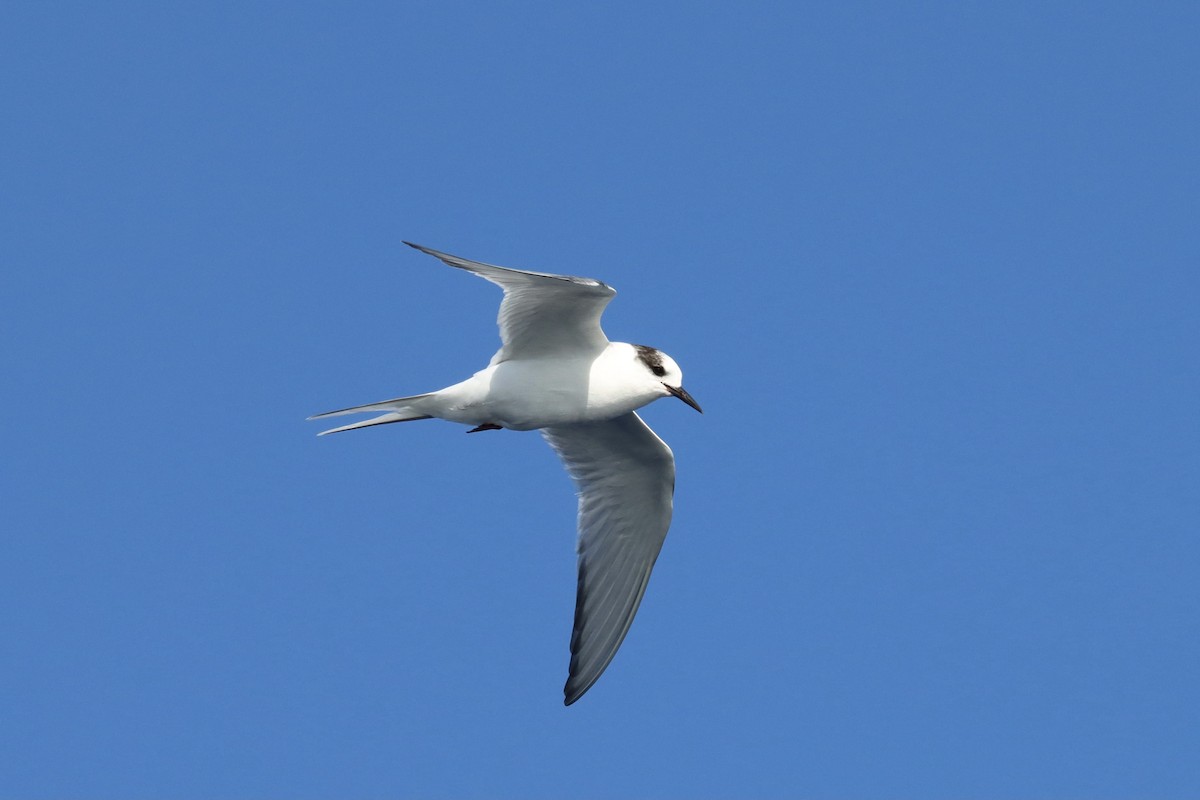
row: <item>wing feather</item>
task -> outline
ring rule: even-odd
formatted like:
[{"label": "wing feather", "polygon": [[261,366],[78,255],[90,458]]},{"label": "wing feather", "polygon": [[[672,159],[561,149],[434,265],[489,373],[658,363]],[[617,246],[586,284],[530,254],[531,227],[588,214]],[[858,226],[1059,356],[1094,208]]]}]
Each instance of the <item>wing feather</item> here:
[{"label": "wing feather", "polygon": [[518,270],[469,260],[411,243],[404,243],[439,259],[448,265],[471,272],[501,287],[505,292],[498,316],[502,347],[493,358],[491,364],[514,359],[574,356],[603,350],[609,343],[599,323],[605,307],[615,294],[615,290],[595,279]]},{"label": "wing feather", "polygon": [[672,451],[634,412],[605,422],[543,429],[543,435],[561,458],[579,490],[578,584],[569,676],[564,691],[567,706],[574,702],[592,686],[608,666],[630,628],[669,527],[672,513],[675,470]]}]

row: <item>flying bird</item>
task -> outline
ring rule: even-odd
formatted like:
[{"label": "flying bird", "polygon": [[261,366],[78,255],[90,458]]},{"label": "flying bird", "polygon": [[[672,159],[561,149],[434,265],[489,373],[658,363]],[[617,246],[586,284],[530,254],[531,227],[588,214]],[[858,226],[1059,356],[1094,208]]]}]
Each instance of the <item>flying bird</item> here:
[{"label": "flying bird", "polygon": [[609,341],[600,326],[601,313],[617,292],[598,280],[507,268],[473,261],[405,242],[453,267],[471,272],[504,289],[498,319],[502,345],[485,368],[462,382],[431,393],[403,397],[314,415],[311,419],[366,412],[383,412],[368,419],[325,431],[320,435],[385,424],[436,418],[472,426],[468,433],[505,429],[520,431],[539,430],[561,459],[578,488],[577,593],[568,680],[564,688],[564,703],[570,706],[592,687],[612,660],[630,628],[671,521],[675,475],[673,451],[640,419],[636,410],[662,397],[676,397],[698,411],[702,408],[683,387],[681,369],[671,357],[652,347]]}]

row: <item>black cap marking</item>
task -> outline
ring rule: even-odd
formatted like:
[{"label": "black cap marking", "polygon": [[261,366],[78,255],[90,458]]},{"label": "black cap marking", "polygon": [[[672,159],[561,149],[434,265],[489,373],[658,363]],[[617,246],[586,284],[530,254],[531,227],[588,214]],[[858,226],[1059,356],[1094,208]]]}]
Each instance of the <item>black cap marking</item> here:
[{"label": "black cap marking", "polygon": [[659,350],[643,345],[635,345],[633,346],[637,352],[637,356],[655,376],[660,377],[666,375],[666,370],[663,364],[663,355]]}]

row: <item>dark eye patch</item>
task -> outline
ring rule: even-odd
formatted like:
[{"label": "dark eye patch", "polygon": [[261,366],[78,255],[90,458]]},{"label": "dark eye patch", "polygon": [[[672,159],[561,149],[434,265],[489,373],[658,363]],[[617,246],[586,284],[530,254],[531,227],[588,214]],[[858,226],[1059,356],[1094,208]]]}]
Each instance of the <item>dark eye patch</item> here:
[{"label": "dark eye patch", "polygon": [[666,370],[663,365],[662,356],[661,352],[653,348],[642,345],[633,345],[638,354],[637,356],[655,376],[661,377],[666,374]]}]

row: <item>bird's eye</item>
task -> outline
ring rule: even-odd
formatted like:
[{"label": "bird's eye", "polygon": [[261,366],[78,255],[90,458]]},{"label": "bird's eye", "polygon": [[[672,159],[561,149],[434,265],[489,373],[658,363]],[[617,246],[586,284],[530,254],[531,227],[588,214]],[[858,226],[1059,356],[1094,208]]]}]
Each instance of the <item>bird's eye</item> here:
[{"label": "bird's eye", "polygon": [[656,377],[664,377],[667,371],[663,365],[663,355],[658,351],[645,345],[634,345],[637,357]]}]

